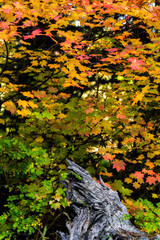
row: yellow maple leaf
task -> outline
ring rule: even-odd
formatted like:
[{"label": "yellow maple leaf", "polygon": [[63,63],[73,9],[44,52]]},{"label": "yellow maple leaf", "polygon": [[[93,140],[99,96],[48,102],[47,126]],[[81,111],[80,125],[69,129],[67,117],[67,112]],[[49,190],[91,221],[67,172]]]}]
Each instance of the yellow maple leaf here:
[{"label": "yellow maple leaf", "polygon": [[0,124],[4,124],[6,122],[2,119],[0,119]]},{"label": "yellow maple leaf", "polygon": [[137,95],[136,95],[132,104],[133,107],[137,102],[141,101],[139,102],[141,102],[146,92],[147,94],[149,86],[148,84],[147,86],[142,89],[142,92],[137,92]]},{"label": "yellow maple leaf", "polygon": [[26,109],[28,106],[29,108],[28,102],[24,100],[19,99],[17,102],[19,106],[21,106]]},{"label": "yellow maple leaf", "polygon": [[152,197],[154,198],[158,198],[158,195],[154,193],[152,193]]},{"label": "yellow maple leaf", "polygon": [[35,60],[31,62],[32,64],[32,66],[38,66],[39,64],[37,60]]},{"label": "yellow maple leaf", "polygon": [[119,149],[114,149],[114,154],[124,153],[123,152],[123,150]]},{"label": "yellow maple leaf", "polygon": [[24,96],[32,98],[34,98],[34,95],[32,94],[28,91],[29,92],[21,92]]},{"label": "yellow maple leaf", "polygon": [[62,196],[60,195],[55,195],[54,198],[54,200],[57,200],[59,202],[62,198]]},{"label": "yellow maple leaf", "polygon": [[42,60],[40,63],[41,66],[43,67],[47,65],[47,61],[46,60]]},{"label": "yellow maple leaf", "polygon": [[135,189],[136,189],[140,188],[140,184],[138,182],[134,182],[133,185]]},{"label": "yellow maple leaf", "polygon": [[107,149],[103,147],[101,147],[98,149],[98,153],[101,154],[105,154]]},{"label": "yellow maple leaf", "polygon": [[148,133],[145,135],[145,140],[149,141],[154,140],[154,134]]},{"label": "yellow maple leaf", "polygon": [[154,153],[150,152],[148,152],[147,155],[148,158],[152,159],[155,155]]},{"label": "yellow maple leaf", "polygon": [[112,130],[112,124],[109,120],[105,120],[105,119],[101,122],[101,126],[104,127],[104,130]]},{"label": "yellow maple leaf", "polygon": [[141,160],[144,159],[144,155],[142,154],[138,156],[137,160]]},{"label": "yellow maple leaf", "polygon": [[142,179],[137,179],[138,183],[142,184],[143,182],[144,184],[144,180]]},{"label": "yellow maple leaf", "polygon": [[35,141],[38,142],[43,142],[45,140],[40,136],[36,138]]},{"label": "yellow maple leaf", "polygon": [[23,109],[21,110],[17,110],[17,113],[23,117],[27,117],[26,116],[31,114],[31,111],[28,109]]},{"label": "yellow maple leaf", "polygon": [[154,162],[156,166],[160,166],[160,160],[157,160]]},{"label": "yellow maple leaf", "polygon": [[56,68],[60,68],[60,65],[58,64],[48,64],[48,67],[52,69],[53,68],[58,69]]},{"label": "yellow maple leaf", "polygon": [[31,108],[38,108],[38,105],[34,103],[34,102],[30,100],[28,103],[29,104]]},{"label": "yellow maple leaf", "polygon": [[63,119],[67,117],[68,116],[62,113],[61,113],[57,116],[61,119]]},{"label": "yellow maple leaf", "polygon": [[132,179],[130,178],[126,178],[123,180],[129,184],[130,183],[132,183]]}]

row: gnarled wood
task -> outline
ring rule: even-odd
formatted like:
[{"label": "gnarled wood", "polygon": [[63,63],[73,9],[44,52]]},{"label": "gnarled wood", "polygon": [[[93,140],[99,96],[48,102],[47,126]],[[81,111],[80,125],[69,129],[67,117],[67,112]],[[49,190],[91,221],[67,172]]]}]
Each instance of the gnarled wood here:
[{"label": "gnarled wood", "polygon": [[[67,199],[72,202],[71,211],[71,220],[66,223],[68,229],[68,233],[56,232],[60,240],[115,240],[126,240],[124,239],[133,240],[147,240],[149,239],[144,232],[142,232],[135,227],[126,217],[129,213],[123,203],[121,202],[117,192],[113,190],[106,186],[100,177],[100,184],[93,180],[89,173],[81,167],[73,162],[67,159],[68,165],[69,163],[68,169],[70,169],[71,173],[68,178],[68,180],[63,181],[63,184],[66,189]],[[160,239],[158,235],[155,239]],[[81,177],[77,178],[75,174]]]}]

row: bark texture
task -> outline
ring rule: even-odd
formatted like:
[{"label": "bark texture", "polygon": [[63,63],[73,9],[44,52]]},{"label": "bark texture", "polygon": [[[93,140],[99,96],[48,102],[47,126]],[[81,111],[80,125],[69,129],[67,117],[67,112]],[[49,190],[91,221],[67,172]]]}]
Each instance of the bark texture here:
[{"label": "bark texture", "polygon": [[[118,193],[114,191],[105,185],[102,179],[100,178],[100,184],[93,180],[89,173],[81,167],[73,162],[67,159],[68,164],[69,164],[68,168],[71,172],[68,177],[68,179],[62,182],[66,189],[67,199],[72,202],[70,214],[70,220],[66,224],[69,233],[56,232],[60,240],[127,240],[148,240],[152,238],[147,237],[145,233],[137,229],[126,217],[129,214],[126,207],[120,200]],[[160,240],[160,236],[156,236],[151,239]]]}]

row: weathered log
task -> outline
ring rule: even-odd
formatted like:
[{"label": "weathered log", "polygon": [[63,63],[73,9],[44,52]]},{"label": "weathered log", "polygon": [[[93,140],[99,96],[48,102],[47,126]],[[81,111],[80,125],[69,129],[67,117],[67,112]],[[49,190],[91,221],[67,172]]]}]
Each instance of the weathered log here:
[{"label": "weathered log", "polygon": [[[81,167],[73,162],[67,159],[68,164],[69,164],[68,168],[71,172],[68,177],[68,179],[62,182],[66,190],[66,194],[68,201],[72,202],[70,215],[70,219],[66,224],[68,231],[68,233],[56,232],[60,240],[127,240],[147,240],[151,239],[146,236],[146,233],[142,232],[135,227],[126,217],[129,214],[126,207],[120,200],[118,193],[105,185],[102,179],[100,178],[100,184],[93,180],[89,173]],[[157,235],[156,237],[152,237],[156,240],[160,239],[160,236]],[[78,175],[80,177],[75,177]]]}]

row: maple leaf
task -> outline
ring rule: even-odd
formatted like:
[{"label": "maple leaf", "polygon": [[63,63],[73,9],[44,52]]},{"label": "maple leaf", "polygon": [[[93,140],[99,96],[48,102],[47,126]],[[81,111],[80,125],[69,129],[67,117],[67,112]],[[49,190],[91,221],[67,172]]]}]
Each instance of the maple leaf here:
[{"label": "maple leaf", "polygon": [[35,38],[36,35],[40,35],[42,32],[42,30],[41,29],[37,29],[33,31],[32,34]]},{"label": "maple leaf", "polygon": [[124,119],[126,119],[126,116],[120,113],[118,113],[117,116],[117,118]]},{"label": "maple leaf", "polygon": [[24,40],[31,39],[35,38],[35,36],[40,35],[42,33],[41,29],[37,29],[33,31],[30,35],[24,36],[23,35],[24,39]]},{"label": "maple leaf", "polygon": [[101,123],[101,125],[104,129],[105,130],[112,130],[112,123],[108,120],[104,119]]},{"label": "maple leaf", "polygon": [[133,57],[127,59],[129,63],[130,61],[131,63],[130,67],[134,70],[139,70],[137,71],[142,70],[142,67],[141,66],[146,64],[140,59],[141,60],[139,60],[135,58],[131,58]]},{"label": "maple leaf", "polygon": [[59,96],[63,99],[66,99],[72,95],[70,94],[69,94],[61,92],[60,94],[59,92]]},{"label": "maple leaf", "polygon": [[159,198],[157,194],[153,193],[152,192],[152,197],[155,198]]},{"label": "maple leaf", "polygon": [[29,108],[29,105],[27,101],[19,99],[17,102],[19,106],[21,106],[26,109],[28,106]]},{"label": "maple leaf", "polygon": [[155,175],[155,172],[152,170],[146,170],[148,175]]},{"label": "maple leaf", "polygon": [[155,166],[152,162],[148,161],[144,164],[147,166],[149,166],[150,169],[153,169]]},{"label": "maple leaf", "polygon": [[134,176],[135,176],[139,179],[143,179],[144,177],[144,173],[142,173],[138,171],[137,170],[134,174]]},{"label": "maple leaf", "polygon": [[28,27],[33,25],[33,26],[37,25],[32,21],[30,20],[26,20],[23,25],[22,28]]},{"label": "maple leaf", "polygon": [[107,51],[112,52],[117,52],[118,50],[118,48],[109,48],[111,49],[106,49]]},{"label": "maple leaf", "polygon": [[141,185],[137,182],[134,182],[133,185],[135,189],[141,188],[140,187]]},{"label": "maple leaf", "polygon": [[68,116],[62,113],[61,113],[57,116],[61,119],[63,119],[67,117]]},{"label": "maple leaf", "polygon": [[105,111],[104,105],[103,104],[99,104],[101,105],[98,105],[98,107],[101,111]]},{"label": "maple leaf", "polygon": [[147,181],[150,185],[154,184],[153,185],[155,184],[157,180],[156,177],[150,176],[149,175],[146,179],[146,183]]},{"label": "maple leaf", "polygon": [[87,60],[91,58],[92,57],[90,57],[86,55],[81,55],[76,58],[82,60],[88,59]]},{"label": "maple leaf", "polygon": [[125,178],[125,182],[129,183],[127,184],[132,183],[132,179],[130,178]]},{"label": "maple leaf", "polygon": [[156,178],[159,183],[160,181],[160,174],[156,174]]},{"label": "maple leaf", "polygon": [[21,11],[16,11],[15,13],[15,17],[19,19],[20,18],[22,18],[23,14]]},{"label": "maple leaf", "polygon": [[85,6],[89,6],[90,4],[89,0],[82,0],[83,5]]},{"label": "maple leaf", "polygon": [[55,119],[54,115],[47,111],[43,111],[45,112],[42,112],[43,117],[46,118],[51,119]]},{"label": "maple leaf", "polygon": [[29,92],[20,92],[25,96],[30,98],[34,98],[34,95],[32,94],[28,91]]},{"label": "maple leaf", "polygon": [[122,161],[124,160],[116,160],[114,161],[113,162],[113,168],[114,168],[119,172],[121,170],[125,170],[125,166],[126,164]]},{"label": "maple leaf", "polygon": [[14,103],[12,101],[8,101],[2,104],[6,107],[6,110],[11,112],[12,114],[16,111],[16,107]]},{"label": "maple leaf", "polygon": [[3,6],[2,7],[2,11],[7,14],[11,13],[13,9],[11,5],[5,5]]},{"label": "maple leaf", "polygon": [[142,90],[142,92],[138,92],[135,98],[134,99],[133,103],[132,104],[134,107],[135,103],[139,102],[137,101],[142,101],[143,98],[146,92],[147,94],[149,86],[148,84],[147,86],[145,86]]},{"label": "maple leaf", "polygon": [[110,153],[105,153],[107,154],[103,155],[104,160],[108,161],[108,160],[112,161],[115,157],[115,155],[111,155]]},{"label": "maple leaf", "polygon": [[0,24],[0,28],[5,29],[9,29],[9,24],[10,26],[9,22],[5,22],[3,20]]},{"label": "maple leaf", "polygon": [[28,103],[30,107],[34,109],[34,108],[38,108],[38,105],[34,103],[34,102],[30,100]]},{"label": "maple leaf", "polygon": [[86,114],[92,113],[94,110],[93,108],[89,108],[85,110]]},{"label": "maple leaf", "polygon": [[31,115],[31,111],[28,109],[23,109],[21,110],[17,110],[17,113],[23,117],[27,117],[27,115]]},{"label": "maple leaf", "polygon": [[33,92],[34,96],[38,98],[39,99],[47,97],[46,96],[46,92],[44,91],[38,91],[40,90],[36,91]]},{"label": "maple leaf", "polygon": [[36,138],[35,141],[38,142],[43,142],[45,140],[40,136]]}]

